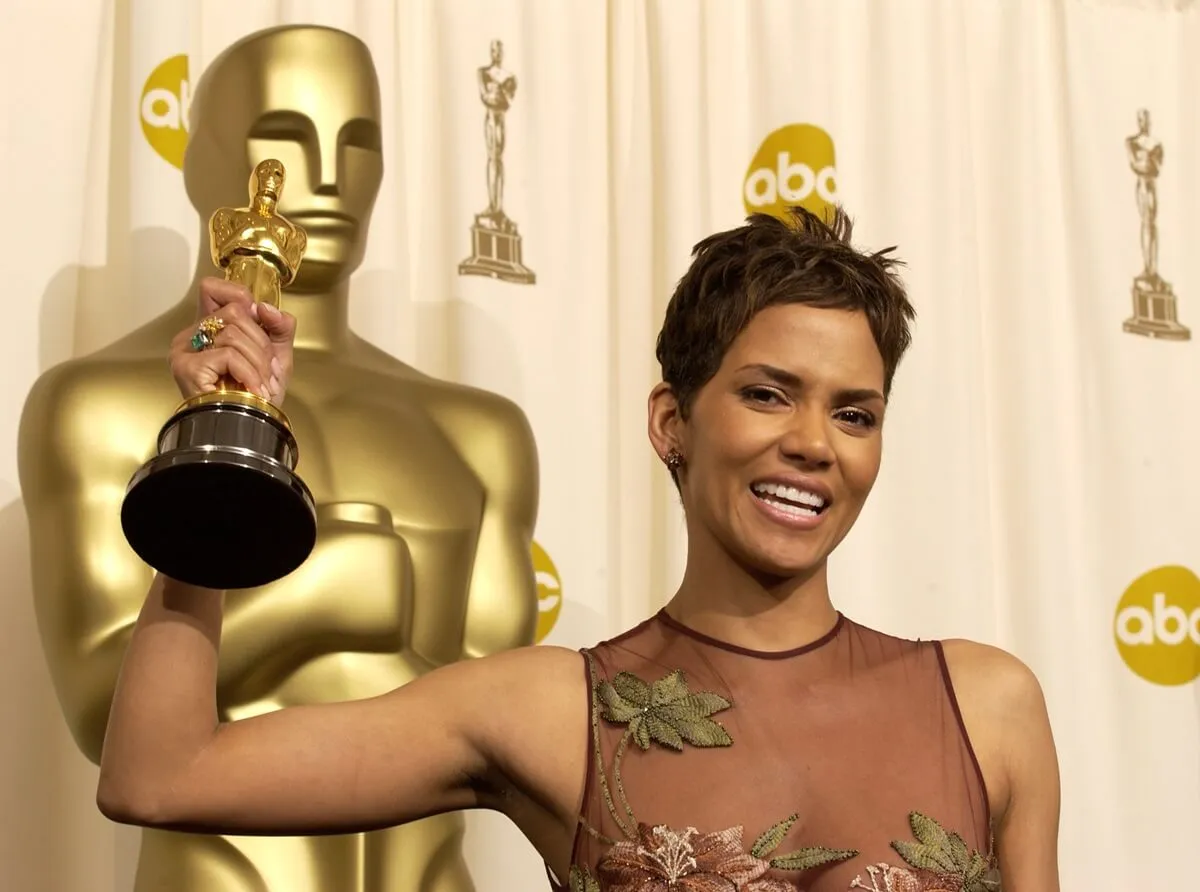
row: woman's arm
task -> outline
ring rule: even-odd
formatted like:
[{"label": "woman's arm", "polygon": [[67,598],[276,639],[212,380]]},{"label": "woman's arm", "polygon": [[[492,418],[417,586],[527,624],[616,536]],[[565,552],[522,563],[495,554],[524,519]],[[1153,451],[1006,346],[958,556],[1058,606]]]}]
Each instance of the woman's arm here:
[{"label": "woman's arm", "polygon": [[[119,822],[208,833],[305,835],[354,832],[395,825],[450,810],[498,806],[511,784],[524,785],[539,764],[553,763],[530,750],[565,722],[583,715],[580,655],[555,648],[530,648],[444,667],[381,697],[343,703],[294,707],[226,724],[219,723],[215,696],[223,595],[157,576],[135,627],[114,697],[101,760],[98,803],[105,816]],[[575,766],[560,766],[547,780],[570,778]],[[575,784],[567,784],[555,797],[569,803]]]},{"label": "woman's arm", "polygon": [[996,847],[1005,892],[1059,892],[1058,845],[1060,805],[1060,781],[1056,749],[1042,689],[1034,673],[1017,658],[1001,649],[965,640],[945,641],[944,651],[965,724],[985,778],[990,796]]},{"label": "woman's arm", "polygon": [[1058,892],[1060,885],[1058,858],[1060,808],[1060,776],[1055,744],[1042,690],[1034,674],[1010,655],[995,679],[997,704],[1001,714],[997,718],[1003,725],[1003,750],[1007,776],[1008,800],[1003,813],[997,816],[996,841],[1005,892]]},{"label": "woman's arm", "polygon": [[[587,695],[580,654],[557,648],[527,648],[445,666],[384,695],[360,701],[293,707],[230,723],[220,722],[216,695],[224,595],[156,575],[134,626],[115,687],[104,741],[97,797],[101,811],[114,821],[209,833],[308,835],[351,832],[394,825],[450,810],[489,806],[507,812],[531,801],[573,832],[584,769]],[[171,370],[184,398],[212,389],[226,373],[278,403],[283,398],[292,364],[295,319],[254,303],[244,287],[207,278],[200,289],[199,316],[220,312],[226,324],[210,348],[198,352],[190,347],[192,328],[179,332],[171,346]],[[365,525],[338,538],[331,547],[394,549],[394,534]],[[573,733],[579,737],[576,746],[556,746]]]}]

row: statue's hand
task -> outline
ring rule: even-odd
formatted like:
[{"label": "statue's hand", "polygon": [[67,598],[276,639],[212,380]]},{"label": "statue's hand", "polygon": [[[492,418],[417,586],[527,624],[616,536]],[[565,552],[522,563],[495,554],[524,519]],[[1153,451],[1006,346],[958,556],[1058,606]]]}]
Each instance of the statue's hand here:
[{"label": "statue's hand", "polygon": [[395,532],[389,510],[381,506],[363,502],[336,502],[318,506],[318,538],[311,557],[291,577],[307,591],[301,603],[314,612],[306,626],[322,636],[329,636],[334,650],[356,649],[379,652],[397,651],[405,643],[412,587],[412,564],[406,542]]}]

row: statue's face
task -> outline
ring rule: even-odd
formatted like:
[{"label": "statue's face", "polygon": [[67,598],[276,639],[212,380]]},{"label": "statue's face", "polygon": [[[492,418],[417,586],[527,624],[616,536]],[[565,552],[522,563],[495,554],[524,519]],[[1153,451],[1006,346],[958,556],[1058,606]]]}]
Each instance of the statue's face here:
[{"label": "statue's face", "polygon": [[1149,115],[1147,110],[1140,110],[1137,117],[1139,130],[1143,133],[1149,132]]},{"label": "statue's face", "polygon": [[493,40],[490,46],[490,53],[492,63],[498,66],[502,63],[503,50],[502,43],[497,40]]},{"label": "statue's face", "polygon": [[201,213],[209,213],[218,206],[244,206],[246,198],[231,202],[228,185],[237,181],[242,192],[248,171],[265,159],[278,159],[287,173],[277,212],[306,230],[309,245],[291,291],[322,291],[347,278],[362,261],[370,219],[383,174],[378,86],[372,62],[360,43],[340,32],[316,28],[279,30],[232,51],[197,95],[199,102],[189,152],[204,156],[189,159],[189,192]]},{"label": "statue's face", "polygon": [[251,187],[256,193],[261,192],[264,196],[274,200],[278,200],[285,183],[285,168],[275,159],[268,159],[257,164],[251,182]]}]

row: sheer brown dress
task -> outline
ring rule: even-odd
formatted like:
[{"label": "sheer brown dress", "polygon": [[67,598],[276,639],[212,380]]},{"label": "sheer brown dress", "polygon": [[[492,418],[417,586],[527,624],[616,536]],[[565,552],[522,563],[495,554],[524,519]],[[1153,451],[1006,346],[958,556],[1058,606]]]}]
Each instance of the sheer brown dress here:
[{"label": "sheer brown dress", "polygon": [[796,650],[767,653],[747,650],[698,634],[661,612],[624,634],[583,651],[589,683],[590,743],[586,789],[568,877],[549,876],[552,888],[580,892],[991,892],[1000,889],[985,785],[961,719],[940,642],[909,641],[873,631],[839,614],[835,626],[819,640]]}]

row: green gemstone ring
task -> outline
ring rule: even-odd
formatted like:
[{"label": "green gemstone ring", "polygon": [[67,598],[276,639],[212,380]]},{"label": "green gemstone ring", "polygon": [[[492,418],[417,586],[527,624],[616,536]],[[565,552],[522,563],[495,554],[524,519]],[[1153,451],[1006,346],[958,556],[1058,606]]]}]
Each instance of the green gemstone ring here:
[{"label": "green gemstone ring", "polygon": [[224,322],[219,318],[210,316],[202,320],[191,340],[191,345],[194,350],[199,351],[212,347],[216,336],[224,328]]}]

